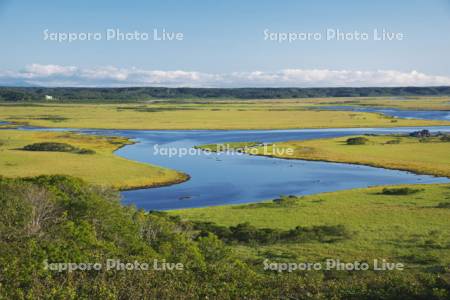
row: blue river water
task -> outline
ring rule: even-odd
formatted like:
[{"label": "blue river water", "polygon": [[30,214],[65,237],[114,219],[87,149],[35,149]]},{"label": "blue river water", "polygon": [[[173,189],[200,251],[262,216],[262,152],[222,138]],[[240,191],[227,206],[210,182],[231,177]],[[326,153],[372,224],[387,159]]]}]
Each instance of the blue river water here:
[{"label": "blue river water", "polygon": [[[116,154],[123,157],[141,162],[150,163],[182,171],[190,175],[191,179],[183,183],[164,187],[126,191],[122,192],[123,202],[148,210],[164,210],[262,201],[289,194],[302,195],[379,185],[450,182],[448,178],[419,175],[408,172],[384,169],[358,165],[298,160],[289,160],[239,154],[216,154],[193,150],[192,147],[203,144],[239,141],[248,141],[269,142],[335,137],[358,134],[377,134],[406,133],[421,129],[422,128],[358,129],[327,129],[232,131],[197,130],[175,131],[104,131],[91,131],[89,133],[118,135],[132,138],[139,143],[121,148]],[[426,127],[432,131],[450,132],[450,127]],[[191,149],[190,155],[184,155],[179,149]],[[171,156],[168,151],[174,151]]]},{"label": "blue river water", "polygon": [[[380,185],[427,183],[441,183],[450,182],[448,178],[414,174],[409,172],[340,163],[319,162],[300,160],[289,160],[241,154],[209,153],[193,150],[194,145],[240,141],[254,141],[266,143],[281,141],[338,137],[347,135],[408,133],[426,128],[433,132],[450,132],[450,126],[432,127],[371,128],[275,130],[162,130],[97,130],[79,129],[75,130],[89,134],[125,136],[138,142],[119,149],[116,154],[128,159],[175,169],[188,174],[191,178],[186,182],[169,186],[134,190],[122,192],[123,204],[132,204],[147,210],[164,210],[254,202],[272,199],[281,195],[303,195]],[[23,128],[30,130],[74,130],[65,129]],[[192,152],[185,155],[182,150]],[[169,151],[175,151],[174,154],[170,155]]]}]

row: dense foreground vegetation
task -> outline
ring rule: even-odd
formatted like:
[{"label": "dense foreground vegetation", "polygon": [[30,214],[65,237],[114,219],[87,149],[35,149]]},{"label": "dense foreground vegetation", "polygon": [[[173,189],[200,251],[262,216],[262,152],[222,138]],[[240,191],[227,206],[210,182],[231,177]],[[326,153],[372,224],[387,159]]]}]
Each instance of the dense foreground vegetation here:
[{"label": "dense foreground vegetation", "polygon": [[165,185],[187,180],[189,176],[176,171],[152,165],[135,162],[116,156],[113,152],[119,148],[130,143],[129,139],[118,137],[106,137],[65,132],[24,131],[19,130],[0,130],[0,175],[11,177],[19,177],[58,174],[64,174],[79,177],[91,183],[101,185],[112,186],[119,189],[127,189],[140,187]]},{"label": "dense foreground vegetation", "polygon": [[0,87],[0,101],[38,101],[43,99],[47,95],[52,95],[57,98],[64,101],[109,101],[114,100],[127,101],[131,101],[155,99],[182,99],[191,98],[195,99],[208,98],[264,99],[285,98],[304,98],[327,97],[365,97],[388,96],[435,96],[450,95],[450,87],[383,87],[349,88],[340,87],[336,88],[176,88],[152,87],[108,88],[74,88],[12,87]]},{"label": "dense foreground vegetation", "polygon": [[[333,272],[311,271],[281,272],[265,270],[262,260],[249,260],[238,251],[239,247],[251,247],[260,248],[259,241],[243,246],[234,245],[232,240],[223,241],[210,232],[211,223],[199,230],[200,223],[183,220],[176,216],[155,212],[148,213],[120,205],[116,193],[106,189],[89,185],[78,179],[62,176],[42,176],[28,179],[14,179],[0,178],[0,281],[0,298],[9,299],[184,299],[365,299],[445,299],[449,297],[450,287],[446,270],[438,269],[428,271],[409,269],[402,271],[385,271]],[[325,248],[332,246],[338,249],[348,238],[322,242],[312,237],[323,235],[340,236],[345,233],[345,225],[338,226],[298,228],[286,235],[283,241],[307,249],[314,245]],[[156,270],[152,267],[147,270],[132,271],[114,267],[108,270],[104,268],[69,271],[54,263],[103,263],[109,259],[118,259],[124,262],[149,262],[151,266],[155,260],[182,264],[183,269],[168,271]],[[262,209],[272,211],[272,216],[281,212],[279,206],[295,206],[297,201],[286,200],[251,208],[220,208],[231,213],[233,218],[223,219],[219,223],[231,223],[237,221],[236,216],[254,211],[255,218]],[[418,234],[439,226],[448,226],[448,208],[435,208],[431,214],[447,214],[447,221],[433,219],[424,229],[418,228]],[[247,233],[262,231],[251,226],[242,225],[232,230],[228,238],[242,237]],[[300,202],[298,207],[289,207],[289,211],[300,212],[318,204],[308,203],[306,207]],[[306,223],[304,218],[284,218],[278,221],[287,220],[297,226]],[[395,199],[385,199],[390,209],[409,205],[404,203],[394,203]],[[428,210],[432,200],[415,200],[425,206],[416,210]],[[435,249],[445,250],[431,246],[424,248],[426,253]],[[370,220],[360,220],[361,227],[365,221],[372,227]],[[414,253],[412,257],[420,258],[421,253]],[[333,198],[326,198],[325,203],[333,202]],[[346,201],[334,201],[335,205]],[[345,217],[338,222],[346,222]],[[272,255],[271,260],[278,260]]]}]

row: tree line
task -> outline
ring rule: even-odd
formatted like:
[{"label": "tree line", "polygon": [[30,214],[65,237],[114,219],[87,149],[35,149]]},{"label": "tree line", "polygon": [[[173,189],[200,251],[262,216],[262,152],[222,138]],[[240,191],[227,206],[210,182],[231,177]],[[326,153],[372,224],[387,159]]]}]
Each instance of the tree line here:
[{"label": "tree line", "polygon": [[389,96],[399,97],[412,96],[446,96],[450,95],[450,86],[442,86],[440,87],[363,87],[359,88],[347,87],[323,88],[183,88],[149,87],[105,88],[75,88],[63,87],[59,88],[37,87],[0,87],[0,101],[16,102],[21,101],[44,101],[46,95],[52,96],[54,100],[49,101],[127,101],[132,101],[162,99],[275,99],[302,98],[333,97],[366,97]]}]

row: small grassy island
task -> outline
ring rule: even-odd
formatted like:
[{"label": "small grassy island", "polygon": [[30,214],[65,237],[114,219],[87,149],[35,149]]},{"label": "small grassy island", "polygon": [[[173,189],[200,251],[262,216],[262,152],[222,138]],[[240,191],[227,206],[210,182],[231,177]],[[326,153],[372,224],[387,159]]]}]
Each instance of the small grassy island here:
[{"label": "small grassy island", "polygon": [[419,132],[415,132],[408,135],[373,135],[331,138],[300,141],[289,141],[263,145],[243,142],[233,143],[227,143],[219,145],[202,145],[197,148],[212,151],[220,149],[238,150],[249,154],[288,159],[297,159],[347,163],[367,165],[377,167],[409,171],[421,174],[450,177],[450,139],[448,134],[429,135]]}]

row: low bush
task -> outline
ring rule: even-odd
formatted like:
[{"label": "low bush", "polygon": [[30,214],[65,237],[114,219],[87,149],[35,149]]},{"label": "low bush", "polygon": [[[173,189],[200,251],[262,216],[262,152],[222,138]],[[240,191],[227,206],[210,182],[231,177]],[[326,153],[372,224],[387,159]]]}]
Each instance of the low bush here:
[{"label": "low bush", "polygon": [[402,187],[400,188],[384,188],[381,193],[384,195],[408,195],[417,193],[423,190],[421,189],[417,189],[406,187]]},{"label": "low bush", "polygon": [[211,233],[213,233],[226,243],[236,242],[241,243],[248,243],[271,244],[279,242],[290,242],[294,241],[299,242],[309,242],[314,241],[327,242],[331,242],[344,239],[349,238],[349,233],[343,225],[329,226],[325,225],[321,226],[304,227],[298,226],[293,229],[288,230],[284,230],[272,228],[258,228],[248,223],[241,223],[231,227],[221,226],[211,222],[194,222],[194,229],[200,231],[199,236],[205,236]]},{"label": "low bush", "polygon": [[82,154],[95,154],[96,152],[94,150],[90,149],[80,149],[74,152],[77,152],[75,153]]},{"label": "low bush", "polygon": [[278,206],[293,206],[297,204],[298,197],[291,195],[288,196],[282,196],[279,198],[273,200],[272,202]]},{"label": "low bush", "polygon": [[443,135],[440,139],[440,141],[445,142],[450,142],[450,135]]},{"label": "low bush", "polygon": [[82,149],[78,148],[66,143],[50,142],[43,142],[39,143],[36,143],[24,146],[21,150],[30,151],[39,151],[60,152],[65,152],[83,154],[95,154],[95,151],[90,149]]},{"label": "low bush", "polygon": [[396,140],[390,140],[385,143],[387,144],[399,144],[400,142],[400,140],[398,139],[394,139]]},{"label": "low bush", "polygon": [[77,148],[71,145],[65,143],[49,142],[42,142],[40,143],[36,143],[24,146],[22,150],[31,151],[45,151],[64,152],[72,152],[76,150]]},{"label": "low bush", "polygon": [[362,145],[366,144],[369,140],[367,138],[363,137],[356,137],[352,138],[348,138],[346,141],[346,144],[349,145]]},{"label": "low bush", "polygon": [[440,202],[437,206],[437,208],[450,208],[450,202]]}]

